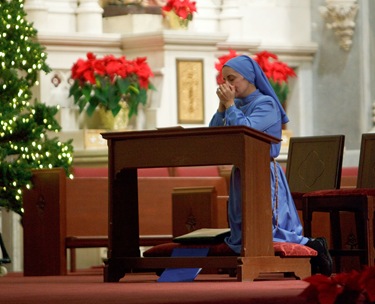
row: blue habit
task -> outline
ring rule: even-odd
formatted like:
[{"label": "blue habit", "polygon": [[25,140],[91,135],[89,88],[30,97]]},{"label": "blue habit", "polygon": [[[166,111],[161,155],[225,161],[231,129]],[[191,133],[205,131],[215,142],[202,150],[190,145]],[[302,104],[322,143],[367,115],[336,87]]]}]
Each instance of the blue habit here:
[{"label": "blue habit", "polygon": [[[278,100],[271,95],[264,95],[259,89],[242,99],[235,99],[235,106],[227,108],[225,112],[216,112],[210,122],[209,126],[221,126],[225,125],[230,126],[241,125],[248,126],[281,139],[282,125],[287,119],[285,113],[281,107]],[[302,235],[302,226],[290,192],[286,177],[279,163],[272,161],[270,162],[271,176],[271,192],[273,219],[272,218],[273,232],[273,240],[279,242],[290,242],[300,244],[306,244],[309,239]],[[241,201],[241,182],[239,169],[234,167],[231,175],[228,211],[229,222],[231,230],[231,235],[224,240],[229,247],[237,253],[241,253],[242,214]],[[280,154],[281,143],[271,144],[270,156],[274,158]],[[276,175],[278,179],[278,208],[276,208],[275,190],[276,184]]]}]

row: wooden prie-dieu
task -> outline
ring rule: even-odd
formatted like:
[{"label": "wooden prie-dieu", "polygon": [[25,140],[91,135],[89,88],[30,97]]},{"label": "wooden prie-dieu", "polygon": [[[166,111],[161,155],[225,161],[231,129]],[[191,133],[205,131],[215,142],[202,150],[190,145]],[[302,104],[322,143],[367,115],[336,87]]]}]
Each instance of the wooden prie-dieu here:
[{"label": "wooden prie-dieu", "polygon": [[[270,144],[280,140],[264,133],[244,126],[227,126],[229,127],[197,128],[173,128],[128,132],[109,132],[101,134],[108,144],[109,177],[109,247],[104,274],[104,282],[117,282],[129,271],[177,267],[237,268],[237,281],[253,280],[263,272],[294,272],[301,277],[308,276],[310,269],[309,258],[281,258],[275,255],[273,246],[271,218],[272,220],[270,181]],[[147,257],[140,257],[137,170],[139,168],[193,166],[204,166],[206,165],[233,165],[239,168],[241,173],[242,196],[243,238],[241,256],[189,257]]]}]

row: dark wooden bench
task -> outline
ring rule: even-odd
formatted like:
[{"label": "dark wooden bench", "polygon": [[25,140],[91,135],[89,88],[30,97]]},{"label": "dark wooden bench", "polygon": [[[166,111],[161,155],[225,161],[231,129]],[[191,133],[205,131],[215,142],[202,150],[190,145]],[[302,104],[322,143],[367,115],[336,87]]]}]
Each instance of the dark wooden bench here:
[{"label": "dark wooden bench", "polygon": [[[25,212],[23,220],[24,228],[24,275],[63,275],[67,273],[67,248],[70,252],[70,271],[76,271],[76,248],[83,248],[108,247],[108,179],[104,177],[78,177],[72,180],[67,179],[62,169],[49,169],[47,170],[34,170],[33,175],[33,182],[35,186],[32,190],[24,190],[24,204]],[[140,246],[152,246],[171,241],[172,237],[172,193],[175,188],[182,187],[215,187],[218,196],[227,196],[227,185],[224,177],[217,176],[211,177],[140,177],[138,179],[139,195],[139,212]],[[221,208],[222,212],[226,211],[225,205],[221,204],[225,208]]]}]

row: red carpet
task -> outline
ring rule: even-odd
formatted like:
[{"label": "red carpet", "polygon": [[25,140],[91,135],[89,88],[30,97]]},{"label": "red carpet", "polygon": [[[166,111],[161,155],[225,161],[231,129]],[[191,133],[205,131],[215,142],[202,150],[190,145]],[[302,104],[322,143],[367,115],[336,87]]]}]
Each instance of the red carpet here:
[{"label": "red carpet", "polygon": [[0,304],[29,304],[56,303],[73,304],[77,303],[84,304],[98,303],[125,304],[143,304],[154,303],[167,304],[171,303],[186,304],[195,303],[199,304],[210,303],[218,304],[265,303],[275,304],[280,303],[306,303],[305,299],[299,296],[308,283],[301,281],[289,280],[250,282],[237,282],[225,275],[200,274],[194,282],[182,283],[156,283],[158,276],[151,274],[127,274],[119,283],[103,283],[101,269],[82,271],[65,276],[31,277],[25,277],[20,273],[12,273],[0,278],[1,293],[0,298]]}]

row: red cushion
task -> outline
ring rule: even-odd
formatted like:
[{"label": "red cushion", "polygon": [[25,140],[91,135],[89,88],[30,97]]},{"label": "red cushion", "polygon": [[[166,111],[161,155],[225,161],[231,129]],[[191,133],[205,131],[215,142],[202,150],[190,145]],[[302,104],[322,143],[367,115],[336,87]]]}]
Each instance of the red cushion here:
[{"label": "red cushion", "polygon": [[317,251],[309,247],[303,245],[291,243],[283,242],[273,242],[274,252],[275,250],[275,255],[283,257],[294,257],[298,256],[302,257],[317,256]]},{"label": "red cushion", "polygon": [[308,197],[327,196],[375,196],[375,189],[371,188],[352,188],[354,189],[344,188],[346,189],[326,190],[322,190],[310,192],[305,194],[304,197]]},{"label": "red cushion", "polygon": [[[199,245],[172,243],[164,243],[166,244],[157,245],[145,251],[143,254],[144,257],[163,257],[170,256],[174,248],[209,248],[208,256],[234,256],[238,255],[228,247],[225,243],[215,244],[199,244]],[[275,252],[275,255],[283,257],[307,257],[316,256],[317,252],[313,249],[309,247],[303,245],[291,243],[281,242],[274,242],[273,244]]]}]

